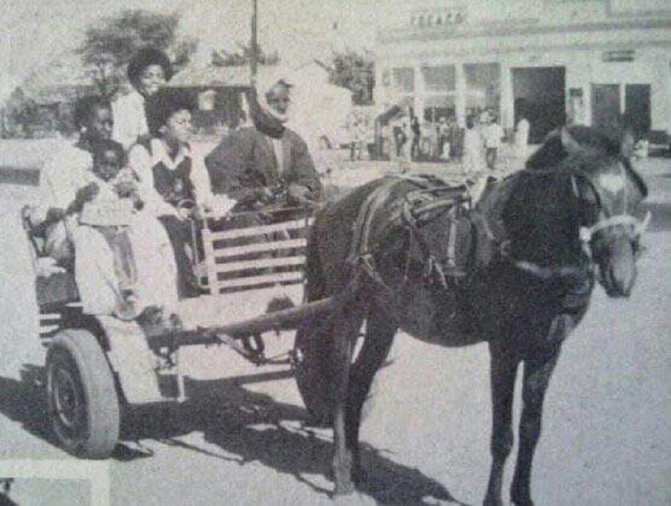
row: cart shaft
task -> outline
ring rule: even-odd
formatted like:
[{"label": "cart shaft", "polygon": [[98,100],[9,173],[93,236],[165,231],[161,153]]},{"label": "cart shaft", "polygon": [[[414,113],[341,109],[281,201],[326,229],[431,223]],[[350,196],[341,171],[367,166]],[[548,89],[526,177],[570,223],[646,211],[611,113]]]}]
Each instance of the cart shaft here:
[{"label": "cart shaft", "polygon": [[166,347],[176,348],[183,346],[217,344],[221,343],[220,334],[225,334],[234,338],[240,338],[273,330],[288,329],[296,328],[302,319],[316,314],[330,311],[341,303],[340,297],[330,297],[279,311],[263,314],[251,319],[220,326],[179,331],[148,337],[151,348]]}]

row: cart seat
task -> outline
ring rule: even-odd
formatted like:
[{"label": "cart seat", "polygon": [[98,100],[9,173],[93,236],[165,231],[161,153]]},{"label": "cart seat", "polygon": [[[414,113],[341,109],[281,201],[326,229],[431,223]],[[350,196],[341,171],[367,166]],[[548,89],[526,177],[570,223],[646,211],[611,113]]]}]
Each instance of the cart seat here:
[{"label": "cart seat", "polygon": [[48,276],[36,276],[36,285],[37,301],[39,306],[44,306],[79,301],[78,291],[73,273],[67,271],[54,273]]},{"label": "cart seat", "polygon": [[24,228],[32,248],[34,264],[36,275],[36,289],[37,301],[40,306],[44,306],[79,301],[79,296],[73,272],[55,266],[55,261],[44,254],[44,226],[35,226],[31,220],[33,209],[29,206],[24,206],[21,214]]}]

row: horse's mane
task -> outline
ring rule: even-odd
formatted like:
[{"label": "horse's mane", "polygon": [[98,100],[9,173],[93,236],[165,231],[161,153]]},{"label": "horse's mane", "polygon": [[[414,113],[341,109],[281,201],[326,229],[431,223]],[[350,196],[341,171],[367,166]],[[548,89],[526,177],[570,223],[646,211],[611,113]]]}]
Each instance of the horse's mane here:
[{"label": "horse's mane", "polygon": [[[620,137],[612,132],[583,126],[571,126],[566,128],[571,137],[588,153],[604,157],[615,157],[620,155],[621,149]],[[560,130],[550,133],[543,144],[526,162],[526,169],[546,169],[555,167],[570,155],[563,145]]]},{"label": "horse's mane", "polygon": [[[630,178],[638,188],[643,199],[648,195],[648,188],[640,175],[633,167],[628,157],[622,155],[622,144],[623,130],[619,128],[606,129],[581,126],[576,125],[567,127],[568,134],[579,144],[584,151],[583,161],[607,158],[620,158],[627,173]],[[526,161],[526,168],[530,170],[538,170],[554,168],[558,166],[569,158],[570,154],[563,145],[560,131],[555,131],[548,135],[543,145]]]}]

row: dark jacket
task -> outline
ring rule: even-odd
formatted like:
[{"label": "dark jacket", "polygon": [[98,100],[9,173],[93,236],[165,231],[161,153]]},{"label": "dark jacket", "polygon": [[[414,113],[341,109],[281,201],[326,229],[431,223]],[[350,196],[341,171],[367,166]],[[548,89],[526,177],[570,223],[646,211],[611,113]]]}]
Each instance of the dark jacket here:
[{"label": "dark jacket", "polygon": [[280,175],[270,138],[255,128],[250,127],[235,132],[223,139],[217,147],[207,156],[205,161],[209,173],[214,194],[226,194],[242,204],[256,200],[259,189],[268,188],[272,189],[281,186],[286,187],[294,183],[309,189],[311,198],[316,200],[321,196],[322,188],[320,180],[305,142],[292,130],[284,129],[280,136],[284,158],[283,162],[284,170]]}]

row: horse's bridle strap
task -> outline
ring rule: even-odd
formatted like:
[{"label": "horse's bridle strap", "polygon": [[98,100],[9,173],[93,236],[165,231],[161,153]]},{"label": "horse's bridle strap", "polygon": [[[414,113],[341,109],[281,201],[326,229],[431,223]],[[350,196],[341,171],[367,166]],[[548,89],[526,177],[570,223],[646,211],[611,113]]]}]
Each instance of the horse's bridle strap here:
[{"label": "horse's bridle strap", "polygon": [[642,221],[631,215],[615,215],[600,221],[591,227],[580,227],[580,240],[586,243],[590,242],[594,234],[599,231],[614,226],[625,226],[630,225],[634,227],[634,235],[640,235],[646,230],[651,218],[651,214],[649,210]]}]

